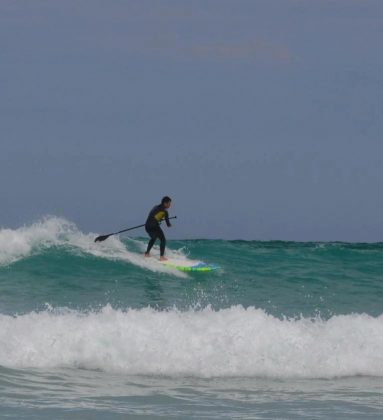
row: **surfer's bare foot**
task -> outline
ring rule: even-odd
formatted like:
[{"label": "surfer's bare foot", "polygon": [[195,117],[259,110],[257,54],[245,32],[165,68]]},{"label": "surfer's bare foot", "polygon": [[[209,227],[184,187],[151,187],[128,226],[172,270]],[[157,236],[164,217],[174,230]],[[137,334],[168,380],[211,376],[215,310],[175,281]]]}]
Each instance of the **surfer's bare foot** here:
[{"label": "surfer's bare foot", "polygon": [[162,256],[160,257],[160,261],[167,261],[168,259],[166,257]]},{"label": "surfer's bare foot", "polygon": [[150,257],[150,253],[146,253],[146,251],[144,255],[146,258]]}]

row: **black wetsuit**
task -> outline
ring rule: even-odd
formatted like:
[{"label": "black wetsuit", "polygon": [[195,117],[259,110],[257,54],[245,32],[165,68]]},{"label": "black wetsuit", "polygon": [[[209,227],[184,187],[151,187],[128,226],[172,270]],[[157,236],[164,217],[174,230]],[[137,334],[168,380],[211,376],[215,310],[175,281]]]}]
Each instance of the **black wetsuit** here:
[{"label": "black wetsuit", "polygon": [[159,223],[163,219],[165,219],[167,226],[170,227],[171,225],[169,221],[168,213],[164,205],[161,204],[154,207],[150,212],[146,221],[145,225],[145,229],[151,238],[148,244],[146,253],[149,253],[158,237],[160,240],[160,255],[163,256],[165,252],[166,239],[162,230]]}]

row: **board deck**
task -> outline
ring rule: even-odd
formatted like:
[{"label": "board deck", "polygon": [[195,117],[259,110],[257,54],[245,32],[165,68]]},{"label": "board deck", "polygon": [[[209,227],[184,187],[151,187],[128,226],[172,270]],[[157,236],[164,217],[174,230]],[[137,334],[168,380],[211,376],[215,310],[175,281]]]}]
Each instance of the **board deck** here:
[{"label": "board deck", "polygon": [[166,261],[160,261],[161,264],[167,267],[176,269],[180,271],[188,272],[192,271],[197,272],[210,272],[218,269],[219,267],[213,264],[208,264],[201,261],[189,260],[180,260],[170,259]]}]

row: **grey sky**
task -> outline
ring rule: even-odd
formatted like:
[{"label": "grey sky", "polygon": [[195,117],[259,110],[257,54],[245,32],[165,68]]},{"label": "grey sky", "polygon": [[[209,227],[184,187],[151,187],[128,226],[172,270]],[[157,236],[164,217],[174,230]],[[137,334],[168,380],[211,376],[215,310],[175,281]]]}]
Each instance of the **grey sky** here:
[{"label": "grey sky", "polygon": [[383,161],[383,2],[370,0],[158,1],[0,0],[0,117],[1,139],[0,174],[2,199],[0,226],[17,227],[48,214],[62,216],[76,223],[84,231],[107,232],[143,222],[151,206],[166,194],[174,199],[173,213],[180,218],[168,234],[172,238],[208,237],[258,239],[381,241],[383,232],[382,197]]}]

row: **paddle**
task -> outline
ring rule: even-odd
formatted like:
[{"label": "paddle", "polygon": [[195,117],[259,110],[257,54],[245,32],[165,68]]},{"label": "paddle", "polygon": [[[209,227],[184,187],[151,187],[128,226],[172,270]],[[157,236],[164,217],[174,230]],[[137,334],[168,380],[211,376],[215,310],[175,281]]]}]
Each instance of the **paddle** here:
[{"label": "paddle", "polygon": [[[95,241],[96,242],[101,242],[105,240],[110,236],[118,234],[132,230],[145,226],[145,224],[141,224],[143,225],[140,225],[122,230],[117,232],[105,235],[101,235],[96,238]],[[178,217],[176,216],[172,216],[174,217],[170,217],[169,220],[171,219],[175,219]],[[164,220],[166,219],[163,219],[160,221]]]}]

